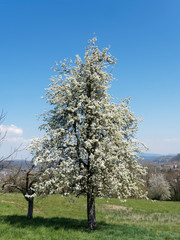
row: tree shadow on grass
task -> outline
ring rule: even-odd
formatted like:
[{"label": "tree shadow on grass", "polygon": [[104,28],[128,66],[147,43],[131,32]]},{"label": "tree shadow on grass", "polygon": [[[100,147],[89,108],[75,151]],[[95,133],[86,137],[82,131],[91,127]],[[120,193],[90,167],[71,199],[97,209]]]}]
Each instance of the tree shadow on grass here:
[{"label": "tree shadow on grass", "polygon": [[[30,227],[37,228],[42,226],[48,228],[52,228],[55,230],[57,230],[61,228],[68,229],[78,230],[89,231],[88,227],[87,226],[87,220],[81,220],[77,219],[67,218],[54,217],[50,218],[36,217],[32,219],[27,219],[27,217],[25,216],[13,215],[9,215],[7,216],[0,216],[0,222],[9,223],[7,224],[13,225],[19,228],[28,228]],[[99,222],[96,229],[100,229],[106,226],[107,226],[107,224],[103,222]]]},{"label": "tree shadow on grass", "polygon": [[61,218],[55,217],[51,218],[35,217],[34,219],[28,220],[25,216],[13,215],[9,215],[7,216],[0,216],[0,223],[5,223],[14,227],[17,228],[27,229],[30,228],[34,230],[40,227],[50,228],[56,230],[62,229],[69,230],[73,230],[77,231],[90,233],[95,234],[96,239],[112,240],[116,239],[127,240],[131,239],[136,240],[162,240],[166,239],[171,240],[180,240],[180,234],[176,233],[168,232],[162,232],[157,233],[156,230],[146,228],[134,225],[120,224],[119,225],[107,224],[104,222],[98,222],[96,230],[99,231],[90,231],[87,227],[87,220],[83,220],[68,218]]}]

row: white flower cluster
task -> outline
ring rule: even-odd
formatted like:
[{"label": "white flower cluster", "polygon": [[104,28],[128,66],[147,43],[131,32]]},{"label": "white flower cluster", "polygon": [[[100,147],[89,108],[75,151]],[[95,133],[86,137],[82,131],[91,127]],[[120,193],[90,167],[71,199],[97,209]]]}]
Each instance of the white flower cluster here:
[{"label": "white flower cluster", "polygon": [[137,154],[143,146],[135,140],[135,136],[138,120],[129,109],[128,104],[129,100],[124,100],[117,104],[111,102],[111,98],[107,91],[112,80],[111,74],[104,70],[117,61],[108,53],[108,48],[100,52],[95,43],[97,39],[93,39],[90,43],[86,51],[84,61],[78,56],[75,62],[75,66],[71,66],[72,63],[62,62],[54,68],[58,75],[52,77],[50,86],[47,90],[46,101],[52,105],[52,110],[43,114],[44,123],[40,128],[45,130],[46,133],[43,138],[35,139],[31,147],[35,164],[39,166],[42,173],[35,190],[39,193],[51,194],[57,192],[66,195],[71,193],[76,195],[85,194],[90,190],[96,196],[116,196],[121,199],[130,196],[135,196],[144,197],[142,188],[143,183],[142,176],[146,173],[140,164],[137,163]]}]

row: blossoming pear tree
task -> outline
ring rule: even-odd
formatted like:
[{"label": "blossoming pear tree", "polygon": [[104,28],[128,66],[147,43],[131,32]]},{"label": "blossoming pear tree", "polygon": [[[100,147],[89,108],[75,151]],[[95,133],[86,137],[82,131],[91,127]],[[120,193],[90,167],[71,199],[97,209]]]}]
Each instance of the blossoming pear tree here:
[{"label": "blossoming pear tree", "polygon": [[40,166],[43,172],[36,187],[36,192],[49,194],[56,193],[60,193],[66,195],[70,194],[87,196],[87,209],[88,227],[93,230],[96,226],[95,205],[95,197],[111,197],[115,196],[121,199],[131,196],[143,197],[143,183],[142,176],[146,173],[143,168],[137,161],[138,154],[141,150],[143,145],[139,143],[135,138],[138,120],[130,110],[128,106],[128,100],[123,100],[118,104],[113,103],[111,97],[108,93],[108,89],[112,80],[112,76],[109,70],[110,66],[115,64],[116,60],[111,55],[106,48],[101,52],[96,45],[96,38],[92,38],[86,48],[84,61],[77,54],[75,62],[65,60],[54,67],[54,71],[58,74],[51,78],[51,83],[46,93],[46,100],[51,106],[50,110],[42,114],[44,122],[39,128],[46,131],[42,138],[35,139],[31,147],[35,164]]}]

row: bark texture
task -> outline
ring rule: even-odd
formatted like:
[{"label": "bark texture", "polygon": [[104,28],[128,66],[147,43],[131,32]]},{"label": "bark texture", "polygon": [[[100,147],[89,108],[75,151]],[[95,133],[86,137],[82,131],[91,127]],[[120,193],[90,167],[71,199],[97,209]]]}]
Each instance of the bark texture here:
[{"label": "bark texture", "polygon": [[33,217],[33,199],[29,200],[28,201],[28,212],[27,217],[28,219],[32,219]]},{"label": "bark texture", "polygon": [[87,193],[87,210],[88,224],[88,228],[91,230],[95,229],[96,225],[96,221],[95,208],[95,198],[93,194],[91,193]]}]

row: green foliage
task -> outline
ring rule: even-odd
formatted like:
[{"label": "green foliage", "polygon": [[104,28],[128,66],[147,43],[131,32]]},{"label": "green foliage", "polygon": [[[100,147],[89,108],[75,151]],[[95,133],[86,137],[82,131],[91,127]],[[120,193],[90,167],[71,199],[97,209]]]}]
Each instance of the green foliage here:
[{"label": "green foliage", "polygon": [[87,223],[85,211],[86,205],[86,199],[83,197],[76,199],[72,197],[71,199],[54,195],[50,196],[45,199],[39,199],[35,201],[34,217],[33,221],[26,219],[27,205],[21,194],[0,194],[0,201],[1,206],[0,211],[0,239],[5,240],[18,240],[22,239],[31,240],[57,240],[61,239],[68,240],[76,239],[81,240],[93,240],[97,239],[110,240],[118,239],[125,240],[180,240],[180,204],[177,202],[163,201],[163,202],[147,200],[140,200],[128,199],[127,202],[121,202],[116,199],[112,199],[108,200],[96,198],[96,208],[98,219],[97,228],[98,229],[90,232],[87,228]]}]

